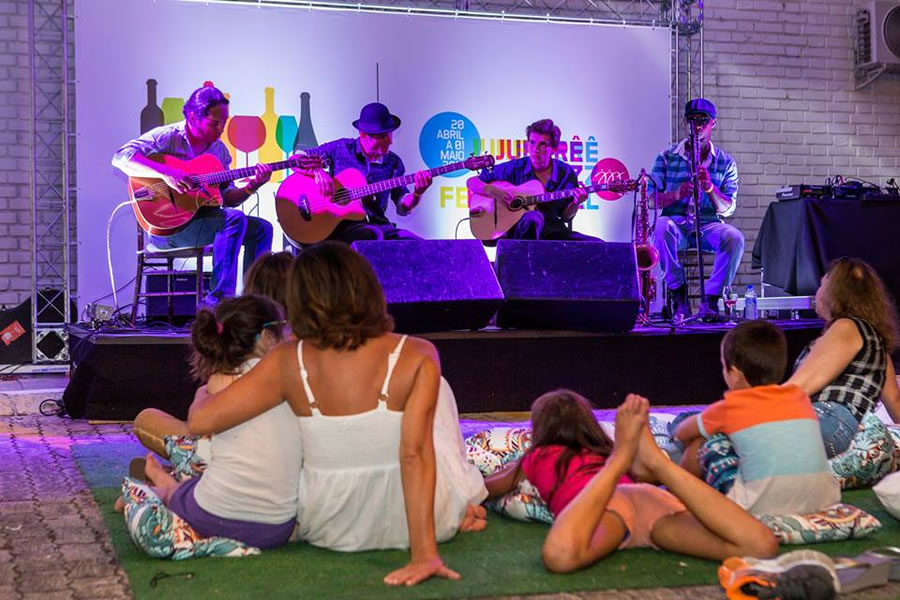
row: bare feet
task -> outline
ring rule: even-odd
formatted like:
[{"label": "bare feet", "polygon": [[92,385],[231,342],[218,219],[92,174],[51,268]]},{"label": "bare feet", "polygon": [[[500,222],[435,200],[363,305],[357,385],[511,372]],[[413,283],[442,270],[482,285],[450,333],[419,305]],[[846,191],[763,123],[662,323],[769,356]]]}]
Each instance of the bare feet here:
[{"label": "bare feet", "polygon": [[658,482],[658,469],[671,461],[658,446],[648,426],[645,426],[640,435],[637,453],[633,461],[629,474],[632,478],[638,481],[650,483],[654,483]]},{"label": "bare feet", "polygon": [[115,502],[114,507],[114,511],[118,513],[124,513],[125,501],[123,496],[119,496]]},{"label": "bare feet", "polygon": [[648,430],[648,419],[649,403],[647,399],[635,394],[628,394],[624,402],[618,407],[616,415],[614,449],[611,458],[615,457],[616,461],[624,465],[631,465],[637,452],[642,430]]},{"label": "bare feet", "polygon": [[165,483],[167,479],[172,477],[163,468],[153,453],[148,453],[145,459],[145,475],[147,480],[154,485],[161,485]]},{"label": "bare feet", "polygon": [[486,516],[486,510],[483,506],[479,505],[468,504],[466,508],[466,513],[460,526],[460,531],[467,532],[481,531],[485,529],[487,525]]}]

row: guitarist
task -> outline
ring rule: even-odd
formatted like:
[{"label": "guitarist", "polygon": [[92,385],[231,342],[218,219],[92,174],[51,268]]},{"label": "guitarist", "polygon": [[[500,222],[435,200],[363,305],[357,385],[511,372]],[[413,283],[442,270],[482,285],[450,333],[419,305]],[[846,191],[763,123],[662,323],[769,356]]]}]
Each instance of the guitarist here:
[{"label": "guitarist", "polygon": [[[332,174],[337,174],[346,169],[356,169],[365,175],[368,183],[375,183],[404,175],[405,167],[400,157],[389,149],[392,143],[393,133],[400,125],[401,121],[383,103],[370,103],[362,108],[359,119],[351,124],[360,132],[357,138],[344,138],[326,143],[307,152],[326,157],[331,165]],[[340,241],[349,244],[358,240],[418,240],[422,238],[407,230],[398,228],[385,215],[389,197],[395,204],[398,215],[406,216],[418,205],[422,195],[432,183],[432,177],[426,170],[415,173],[415,184],[412,192],[405,186],[382,192],[363,200],[366,216],[366,221],[342,221],[327,239]],[[315,177],[320,193],[324,196],[331,196],[334,190],[333,177],[323,170],[318,170]]]},{"label": "guitarist", "polygon": [[484,169],[479,176],[468,179],[467,186],[471,192],[492,197],[509,205],[516,198],[512,193],[489,184],[494,181],[505,181],[517,186],[532,180],[539,180],[547,193],[572,188],[572,197],[540,204],[536,210],[525,212],[515,226],[502,237],[509,239],[586,241],[600,239],[570,230],[569,226],[581,204],[587,197],[587,193],[579,184],[575,170],[566,163],[552,157],[558,146],[562,130],[550,119],[542,119],[529,125],[526,129],[528,156],[508,161],[494,167],[492,171]]},{"label": "guitarist", "polygon": [[[213,268],[211,289],[200,304],[214,306],[221,298],[235,295],[237,275],[237,261],[242,245],[244,249],[244,270],[245,274],[257,257],[271,250],[273,232],[272,225],[264,219],[246,215],[236,208],[271,178],[271,167],[257,164],[255,175],[245,187],[237,188],[232,181],[222,186],[222,195],[225,207],[201,207],[186,227],[174,234],[166,236],[150,236],[154,245],[161,249],[213,245]],[[192,93],[183,108],[184,121],[154,128],[122,146],[113,156],[112,164],[128,176],[161,178],[172,189],[182,193],[192,188],[187,174],[149,159],[152,155],[163,154],[186,160],[208,153],[214,155],[226,170],[231,162],[230,153],[220,138],[229,115],[229,101],[219,89],[208,83]]]}]

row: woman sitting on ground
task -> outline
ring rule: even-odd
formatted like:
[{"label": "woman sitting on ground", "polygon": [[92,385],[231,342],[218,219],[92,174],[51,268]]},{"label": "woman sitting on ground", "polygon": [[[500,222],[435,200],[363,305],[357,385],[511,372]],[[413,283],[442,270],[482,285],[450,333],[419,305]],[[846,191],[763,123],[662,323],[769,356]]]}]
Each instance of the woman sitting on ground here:
[{"label": "woman sitting on ground", "polygon": [[[294,530],[297,510],[299,475],[302,462],[299,425],[289,407],[281,403],[211,437],[211,459],[202,474],[179,483],[161,467],[152,453],[146,457],[145,475],[167,507],[181,517],[202,537],[218,536],[231,538],[259,548],[270,548],[285,544]],[[251,295],[224,300],[217,304],[214,314],[207,309],[199,312],[192,328],[194,372],[199,378],[206,379],[209,392],[216,393],[229,388],[256,365],[262,357],[283,340],[284,313],[275,302],[266,297]]]},{"label": "woman sitting on ground", "polygon": [[822,279],[816,294],[816,311],[826,322],[824,333],[801,353],[795,364],[795,372],[786,383],[797,385],[810,396],[817,414],[829,458],[847,450],[864,416],[875,409],[880,398],[893,422],[900,422],[900,395],[890,354],[899,340],[895,308],[881,279],[870,265],[857,258],[843,258],[833,262]]},{"label": "woman sitting on ground", "polygon": [[[768,557],[777,553],[777,540],[768,528],[730,500],[671,461],[657,446],[648,426],[649,402],[644,398],[630,393],[616,413],[615,444],[609,439],[595,419],[589,401],[570,390],[559,390],[545,394],[533,403],[531,413],[533,429],[532,445],[522,458],[485,479],[491,498],[509,493],[525,476],[538,490],[555,518],[541,551],[545,565],[551,571],[563,573],[581,569],[623,548],[650,547],[716,560],[734,556]],[[664,484],[668,491],[646,483],[635,483],[631,480]]]},{"label": "woman sitting on ground", "polygon": [[410,547],[410,564],[385,576],[385,583],[411,585],[434,576],[458,578],[458,574],[443,565],[436,543],[450,539],[460,530],[484,528],[484,509],[478,505],[487,494],[479,473],[465,459],[455,408],[446,406],[453,399],[439,392],[442,383],[437,352],[429,341],[390,333],[393,327],[381,286],[369,262],[341,243],[322,243],[306,249],[295,260],[289,283],[287,299],[291,328],[299,341],[281,344],[247,375],[227,389],[191,406],[189,428],[197,435],[221,432],[287,401],[299,419],[304,458],[300,480],[299,537],[316,546],[345,551]]}]

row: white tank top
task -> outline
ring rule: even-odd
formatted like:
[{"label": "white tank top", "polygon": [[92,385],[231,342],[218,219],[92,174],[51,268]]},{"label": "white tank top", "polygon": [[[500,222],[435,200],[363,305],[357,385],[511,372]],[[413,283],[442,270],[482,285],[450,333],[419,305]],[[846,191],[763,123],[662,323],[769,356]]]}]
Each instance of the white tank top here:
[{"label": "white tank top", "polygon": [[[211,513],[221,517],[259,523],[280,524],[296,518],[299,478],[302,462],[302,449],[299,424],[295,415],[287,403],[283,402],[246,422],[213,436],[210,446],[211,455],[207,468],[193,491],[199,506]],[[240,375],[247,373],[260,359],[251,359],[241,366]]]}]

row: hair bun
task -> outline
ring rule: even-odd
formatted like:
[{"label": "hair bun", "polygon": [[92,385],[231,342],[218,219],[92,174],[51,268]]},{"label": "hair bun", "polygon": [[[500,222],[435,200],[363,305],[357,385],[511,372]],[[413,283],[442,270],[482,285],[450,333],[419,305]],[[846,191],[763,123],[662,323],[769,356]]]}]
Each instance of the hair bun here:
[{"label": "hair bun", "polygon": [[207,80],[203,82],[203,86],[201,87],[215,87],[213,82],[208,80]]}]

